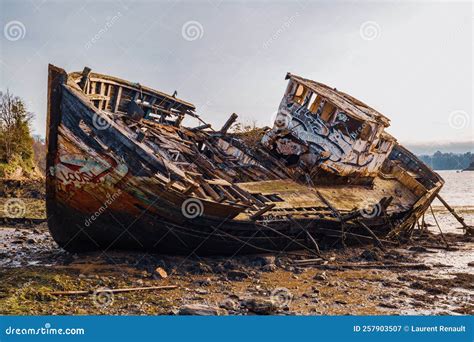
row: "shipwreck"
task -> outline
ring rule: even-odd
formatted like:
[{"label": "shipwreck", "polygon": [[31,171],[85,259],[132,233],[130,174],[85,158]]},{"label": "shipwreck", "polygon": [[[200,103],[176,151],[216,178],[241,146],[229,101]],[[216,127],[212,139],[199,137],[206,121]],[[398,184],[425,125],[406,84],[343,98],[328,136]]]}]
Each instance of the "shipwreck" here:
[{"label": "shipwreck", "polygon": [[[385,130],[391,122],[388,118],[350,95],[320,83],[291,74],[286,75],[288,83],[272,127],[257,129],[251,140],[245,133],[230,130],[238,115],[233,113],[221,129],[215,129],[198,115],[194,105],[177,97],[139,84],[96,73],[87,68],[80,72],[68,73],[50,64],[48,81],[47,184],[47,213],[50,232],[59,246],[72,251],[103,249],[140,249],[166,253],[227,254],[308,250],[318,253],[320,245],[330,243],[399,243],[409,239],[419,220],[443,186],[442,178],[401,145]],[[185,127],[182,123],[186,115],[197,118],[203,123],[196,127]]]}]

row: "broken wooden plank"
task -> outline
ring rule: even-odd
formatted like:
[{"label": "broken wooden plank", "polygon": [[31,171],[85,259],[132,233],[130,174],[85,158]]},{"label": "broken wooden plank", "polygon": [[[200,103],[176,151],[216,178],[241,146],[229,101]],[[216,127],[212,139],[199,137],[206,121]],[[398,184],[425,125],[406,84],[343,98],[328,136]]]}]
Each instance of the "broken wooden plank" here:
[{"label": "broken wooden plank", "polygon": [[258,210],[256,213],[252,214],[249,218],[251,220],[256,220],[264,214],[275,207],[276,204],[275,203],[271,203]]},{"label": "broken wooden plank", "polygon": [[112,112],[115,113],[118,111],[119,106],[121,99],[122,91],[122,87],[120,86],[116,86],[118,87],[115,98],[115,102],[114,103]]},{"label": "broken wooden plank", "polygon": [[232,113],[228,120],[226,121],[222,127],[219,132],[223,134],[227,133],[228,130],[236,120],[238,117],[239,116],[235,113]]},{"label": "broken wooden plank", "polygon": [[463,227],[466,231],[466,232],[474,230],[473,229],[473,227],[468,226],[465,222],[463,218],[457,214],[453,208],[441,197],[439,193],[435,195],[437,196],[436,197],[456,219]]},{"label": "broken wooden plank", "polygon": [[81,79],[79,83],[79,87],[84,91],[89,82],[89,76],[91,72],[91,69],[88,67],[84,67],[82,74]]}]

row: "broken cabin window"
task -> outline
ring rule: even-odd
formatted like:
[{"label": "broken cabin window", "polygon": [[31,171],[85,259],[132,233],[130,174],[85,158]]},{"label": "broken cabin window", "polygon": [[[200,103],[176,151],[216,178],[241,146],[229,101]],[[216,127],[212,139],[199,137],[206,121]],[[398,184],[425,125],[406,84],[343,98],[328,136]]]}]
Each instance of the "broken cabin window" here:
[{"label": "broken cabin window", "polygon": [[363,123],[363,124],[360,131],[359,137],[361,140],[368,141],[370,138],[372,134],[372,130],[371,126],[367,123]]},{"label": "broken cabin window", "polygon": [[354,140],[358,138],[360,133],[362,129],[363,122],[360,121],[346,114],[345,112],[339,111],[336,115],[335,120],[332,126],[346,136],[350,137]]},{"label": "broken cabin window", "polygon": [[331,120],[336,111],[337,108],[331,103],[327,101],[326,102],[323,107],[320,115],[322,120],[326,121],[327,122],[331,122]]},{"label": "broken cabin window", "polygon": [[379,139],[376,145],[376,150],[381,153],[386,153],[390,149],[391,143],[390,141],[382,139]]},{"label": "broken cabin window", "polygon": [[296,89],[293,99],[293,101],[298,103],[301,105],[303,104],[307,94],[308,90],[308,89],[303,86],[304,85],[299,84]]}]

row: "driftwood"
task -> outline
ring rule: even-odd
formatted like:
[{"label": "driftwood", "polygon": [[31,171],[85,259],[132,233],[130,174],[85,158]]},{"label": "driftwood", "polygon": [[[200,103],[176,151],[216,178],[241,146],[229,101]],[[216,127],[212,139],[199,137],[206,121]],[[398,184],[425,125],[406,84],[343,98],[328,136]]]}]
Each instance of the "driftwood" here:
[{"label": "driftwood", "polygon": [[[138,291],[164,290],[176,289],[179,286],[175,285],[170,285],[166,286],[159,286],[143,287],[127,288],[111,289],[103,290],[104,292],[115,293],[133,292]],[[76,291],[54,291],[49,294],[56,296],[64,296],[83,295],[87,295],[95,293],[93,290],[78,290]]]},{"label": "driftwood", "polygon": [[422,270],[429,270],[432,268],[425,264],[385,264],[363,263],[354,263],[338,264],[330,265],[326,264],[322,265],[316,263],[313,265],[309,263],[307,264],[311,265],[316,268],[331,269],[343,268],[354,269],[369,269],[373,268],[382,269],[399,269]]},{"label": "driftwood", "polygon": [[300,266],[300,265],[317,264],[322,264],[326,261],[324,259],[320,258],[317,258],[313,259],[308,259],[298,260],[294,260],[293,263]]}]

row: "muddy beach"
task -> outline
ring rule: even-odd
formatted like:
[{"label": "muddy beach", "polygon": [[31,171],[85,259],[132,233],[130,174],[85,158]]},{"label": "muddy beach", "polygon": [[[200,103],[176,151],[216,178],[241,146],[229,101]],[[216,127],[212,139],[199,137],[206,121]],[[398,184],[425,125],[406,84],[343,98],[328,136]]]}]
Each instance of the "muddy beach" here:
[{"label": "muddy beach", "polygon": [[[2,219],[0,226],[0,314],[12,315],[39,314],[58,315],[71,314],[158,315],[193,314],[246,315],[264,314],[295,315],[357,315],[420,314],[450,315],[474,313],[474,240],[456,229],[459,225],[442,207],[434,207],[435,215],[444,232],[443,239],[432,217],[425,215],[430,230],[422,235],[416,234],[409,245],[388,247],[383,251],[371,245],[333,248],[322,251],[322,260],[316,260],[312,263],[301,260],[315,257],[288,254],[201,258],[196,256],[182,257],[135,252],[107,251],[82,254],[71,254],[59,248],[49,235],[46,222],[40,222],[45,216],[41,187],[21,184],[16,188],[10,185],[0,202],[2,206],[10,198],[23,198],[27,219]],[[474,222],[474,209],[464,206],[456,209],[470,225]],[[175,285],[177,288],[148,290],[114,293],[114,289],[153,287]],[[53,295],[59,291],[88,291],[84,294]]]}]

